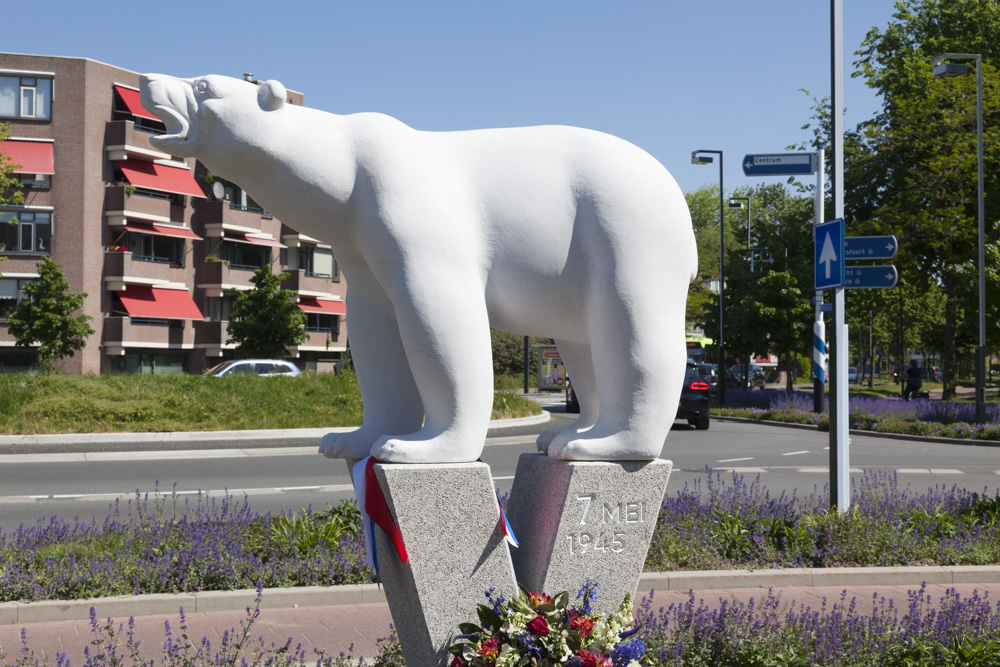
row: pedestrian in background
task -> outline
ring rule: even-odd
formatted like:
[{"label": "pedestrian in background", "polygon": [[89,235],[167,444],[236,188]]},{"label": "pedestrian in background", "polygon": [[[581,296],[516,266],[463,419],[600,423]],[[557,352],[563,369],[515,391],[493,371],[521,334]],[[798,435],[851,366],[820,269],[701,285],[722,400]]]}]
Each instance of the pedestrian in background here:
[{"label": "pedestrian in background", "polygon": [[916,359],[911,359],[910,366],[904,373],[905,381],[902,393],[903,400],[910,400],[911,395],[920,390],[922,386],[922,374]]}]

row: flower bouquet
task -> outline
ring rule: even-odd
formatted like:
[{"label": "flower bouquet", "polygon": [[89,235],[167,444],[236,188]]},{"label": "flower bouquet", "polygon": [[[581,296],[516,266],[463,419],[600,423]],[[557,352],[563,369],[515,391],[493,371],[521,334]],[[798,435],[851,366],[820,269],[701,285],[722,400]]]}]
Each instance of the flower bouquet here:
[{"label": "flower bouquet", "polygon": [[557,665],[576,667],[641,667],[639,660],[646,654],[643,641],[633,637],[639,630],[634,625],[631,595],[627,595],[619,608],[607,617],[592,612],[591,605],[597,599],[598,583],[588,580],[577,594],[578,606],[570,609],[568,592],[564,591],[554,596],[528,591],[520,585],[517,599],[508,600],[491,589],[485,593],[489,603],[478,605],[479,624],[461,623],[456,643],[449,648],[452,667],[510,667],[519,666],[546,667]]}]

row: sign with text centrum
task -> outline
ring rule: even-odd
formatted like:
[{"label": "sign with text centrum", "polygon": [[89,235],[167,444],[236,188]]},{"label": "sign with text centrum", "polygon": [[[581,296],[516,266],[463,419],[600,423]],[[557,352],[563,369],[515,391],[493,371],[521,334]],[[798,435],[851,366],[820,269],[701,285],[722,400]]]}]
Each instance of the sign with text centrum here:
[{"label": "sign with text centrum", "polygon": [[801,152],[799,153],[767,154],[747,154],[743,160],[743,171],[746,176],[789,176],[814,174],[817,170],[817,157],[815,153]]}]

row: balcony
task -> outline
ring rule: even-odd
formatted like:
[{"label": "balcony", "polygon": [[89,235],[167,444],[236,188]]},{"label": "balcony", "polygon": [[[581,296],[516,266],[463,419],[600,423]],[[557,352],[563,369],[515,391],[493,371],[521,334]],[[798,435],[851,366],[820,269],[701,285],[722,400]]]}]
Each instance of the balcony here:
[{"label": "balcony", "polygon": [[226,292],[240,291],[252,289],[251,279],[254,274],[254,269],[232,267],[229,263],[221,261],[206,261],[202,263],[197,275],[196,288],[206,290],[206,297],[221,297]]},{"label": "balcony", "polygon": [[262,229],[262,225],[275,226],[271,215],[259,209],[243,209],[231,206],[230,202],[225,200],[207,200],[195,202],[195,206],[199,214],[200,220],[204,225],[219,225],[224,224],[246,229],[250,231],[271,231]]},{"label": "balcony", "polygon": [[124,185],[111,185],[105,188],[105,214],[108,224],[121,226],[129,219],[136,221],[171,223],[177,225],[183,225],[185,221],[185,207],[176,203],[170,198],[161,198],[144,196],[139,194],[128,195],[129,188]]},{"label": "balcony", "polygon": [[109,159],[113,161],[134,158],[149,160],[158,160],[173,159],[171,156],[153,147],[149,140],[152,133],[140,130],[136,130],[134,121],[128,120],[106,122],[105,141],[105,146]]},{"label": "balcony", "polygon": [[331,278],[309,275],[303,270],[285,269],[289,276],[282,284],[282,288],[295,291],[306,296],[328,297],[332,295],[340,296],[339,281],[335,281]]},{"label": "balcony", "polygon": [[307,338],[299,346],[287,348],[297,357],[299,352],[342,352],[346,349],[347,333],[346,328],[342,322],[339,335],[335,335],[329,332],[315,331],[307,331]]},{"label": "balcony", "polygon": [[104,318],[103,345],[107,354],[113,356],[124,355],[127,348],[186,349],[193,349],[195,340],[195,328],[186,320],[169,320],[167,324],[135,324],[130,317],[110,316]]},{"label": "balcony", "polygon": [[124,289],[126,284],[147,285],[160,285],[171,283],[185,284],[189,282],[188,273],[183,265],[178,266],[159,262],[134,259],[132,252],[105,251],[104,278],[108,289],[118,291]]},{"label": "balcony", "polygon": [[235,344],[226,344],[229,337],[227,329],[228,321],[209,321],[195,321],[195,347],[204,350],[205,357],[221,357],[224,350],[231,350],[235,348]]}]

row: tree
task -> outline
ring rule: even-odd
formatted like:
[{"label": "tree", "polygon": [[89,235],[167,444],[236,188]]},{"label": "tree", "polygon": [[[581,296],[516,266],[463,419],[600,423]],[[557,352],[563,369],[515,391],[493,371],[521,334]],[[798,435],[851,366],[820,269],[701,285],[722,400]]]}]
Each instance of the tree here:
[{"label": "tree", "polygon": [[237,343],[236,355],[247,358],[283,358],[288,355],[287,346],[295,346],[305,341],[307,335],[303,328],[306,318],[293,300],[294,292],[282,289],[279,284],[288,277],[288,273],[274,274],[269,265],[256,270],[251,281],[255,289],[238,293],[230,317],[227,330],[230,337],[227,343]]},{"label": "tree", "polygon": [[[1000,3],[977,0],[908,0],[898,3],[893,19],[885,29],[871,28],[859,52],[860,76],[883,96],[882,110],[874,119],[860,125],[860,145],[853,155],[845,153],[845,203],[849,219],[861,220],[868,233],[896,233],[901,243],[897,262],[906,281],[941,285],[946,296],[942,348],[946,400],[954,397],[956,352],[976,327],[963,326],[963,314],[978,318],[978,281],[969,279],[978,248],[977,213],[975,79],[972,75],[943,81],[931,76],[931,58],[948,52],[975,53],[983,55],[986,211],[994,220],[1000,203],[1000,108],[1000,84],[994,64],[1000,56]],[[987,322],[1000,320],[1000,302],[988,298]],[[993,221],[988,223],[988,246],[997,241]],[[993,262],[999,259],[996,253],[988,254]]]},{"label": "tree", "polygon": [[59,264],[45,257],[38,265],[39,278],[25,285],[24,290],[26,296],[8,316],[9,333],[15,338],[17,348],[29,348],[37,343],[38,366],[44,370],[52,370],[55,361],[70,356],[85,346],[87,337],[95,332],[89,325],[92,318],[86,315],[74,315],[83,305],[87,293],[75,294],[69,292],[69,286]]},{"label": "tree", "polygon": [[754,302],[751,307],[751,320],[748,324],[766,333],[767,338],[775,347],[780,358],[784,359],[787,371],[786,376],[786,391],[792,392],[794,370],[797,366],[795,360],[802,348],[806,335],[811,329],[810,323],[812,310],[807,296],[799,289],[797,279],[789,272],[771,270],[759,280]]}]

